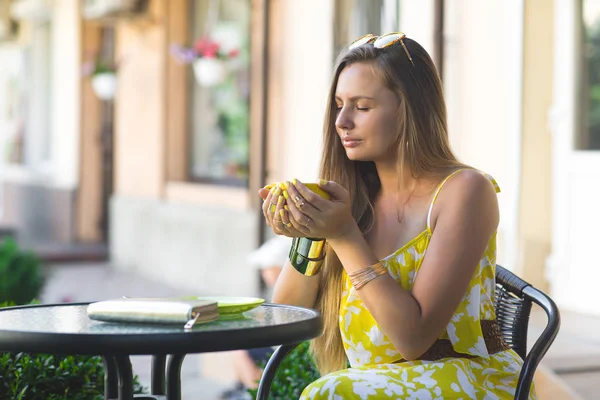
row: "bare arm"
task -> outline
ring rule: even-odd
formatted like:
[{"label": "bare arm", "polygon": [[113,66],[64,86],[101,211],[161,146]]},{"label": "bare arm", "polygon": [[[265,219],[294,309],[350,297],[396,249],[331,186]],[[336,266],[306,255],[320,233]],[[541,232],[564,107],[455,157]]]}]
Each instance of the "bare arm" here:
[{"label": "bare arm", "polygon": [[[387,274],[365,285],[358,293],[378,323],[405,359],[415,359],[424,353],[442,333],[465,294],[472,276],[484,252],[490,238],[497,228],[499,218],[496,194],[490,181],[477,171],[467,171],[456,176],[446,184],[443,198],[437,203],[440,211],[431,241],[411,292],[406,291]],[[348,274],[378,262],[359,230],[355,229],[345,237],[330,241],[330,246],[335,250]]]},{"label": "bare arm", "polygon": [[[490,238],[497,228],[499,219],[496,193],[490,181],[479,172],[467,170],[454,176],[445,186],[436,203],[437,216],[434,231],[425,257],[411,291],[406,291],[388,274],[379,277],[358,290],[359,295],[381,328],[404,358],[409,360],[417,358],[430,348],[446,327],[465,294],[473,274],[484,252]],[[341,229],[343,220],[348,220],[347,192],[338,185],[328,182],[324,188],[334,194],[334,201],[329,203],[312,195],[308,189],[299,185],[297,189],[315,208],[304,206],[302,211],[314,221],[310,225],[310,232],[320,237],[327,237],[330,246],[338,256],[346,272],[350,274],[378,262],[355,222],[351,220],[348,228]],[[300,218],[299,210],[290,203],[290,210]],[[295,196],[297,192],[292,188],[289,196]]]},{"label": "bare arm", "polygon": [[288,259],[285,264],[277,281],[274,288],[274,292],[272,301],[275,303],[284,304],[310,308],[314,308],[319,286],[319,275],[309,277],[302,274],[295,270]]},{"label": "bare arm", "polygon": [[[280,274],[275,284],[273,297],[272,301],[275,303],[292,305],[310,308],[314,308],[319,286],[319,276],[306,276],[297,271],[292,265],[288,259],[284,265]],[[268,226],[274,229],[275,233],[279,234],[283,234],[281,223],[281,219],[279,219],[279,229],[275,223],[276,217],[283,209],[283,203],[277,201],[281,193],[273,193],[263,188],[258,192],[260,196],[264,201],[262,209]],[[268,210],[271,204],[277,204],[275,212]],[[288,231],[285,231],[286,236],[295,236]]]}]

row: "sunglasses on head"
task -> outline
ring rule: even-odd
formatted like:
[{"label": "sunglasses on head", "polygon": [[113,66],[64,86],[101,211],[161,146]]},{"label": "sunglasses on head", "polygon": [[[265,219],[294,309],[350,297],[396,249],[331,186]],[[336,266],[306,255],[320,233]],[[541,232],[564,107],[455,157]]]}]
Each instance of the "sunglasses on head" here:
[{"label": "sunglasses on head", "polygon": [[376,36],[372,34],[367,34],[362,36],[354,41],[349,45],[349,49],[351,50],[368,43],[372,43],[375,48],[380,49],[388,47],[396,43],[400,43],[404,50],[412,65],[414,66],[413,60],[403,40],[407,37],[404,33],[400,32],[392,32],[380,36]]}]

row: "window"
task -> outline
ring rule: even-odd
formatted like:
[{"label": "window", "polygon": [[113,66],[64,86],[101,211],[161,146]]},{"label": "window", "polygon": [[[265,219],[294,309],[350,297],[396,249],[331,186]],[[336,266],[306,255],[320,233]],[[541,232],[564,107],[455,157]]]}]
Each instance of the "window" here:
[{"label": "window", "polygon": [[[23,166],[29,168],[33,171],[42,170],[50,163],[50,146],[49,142],[51,121],[50,108],[51,86],[50,37],[51,27],[48,22],[32,25],[29,44],[21,50],[15,49],[6,54],[11,61],[3,67],[9,69],[0,83],[5,82],[6,96],[0,103],[6,102],[6,113],[1,118],[6,121],[6,136],[0,139],[5,142],[2,157],[4,163]],[[0,120],[0,128],[4,124]]]},{"label": "window", "polygon": [[400,0],[336,0],[335,4],[336,8],[335,16],[336,20],[334,27],[334,55],[337,56],[345,46],[364,34],[371,33],[376,35],[388,32],[397,31],[398,27],[399,6]]},{"label": "window", "polygon": [[336,21],[334,33],[334,58],[351,42],[364,34],[371,33],[375,35],[398,31],[406,33],[409,38],[414,39],[428,51],[436,66],[441,78],[443,70],[444,49],[446,29],[444,25],[444,18],[446,8],[452,9],[458,7],[457,1],[439,0],[424,0],[414,1],[392,0],[335,0],[336,10]]},{"label": "window", "polygon": [[600,150],[600,0],[583,0],[581,9],[582,13],[582,50],[581,69],[582,69],[580,89],[580,111],[582,115],[580,119],[581,123],[578,139],[576,145],[578,149],[585,150]]},{"label": "window", "polygon": [[210,66],[225,71],[222,83],[200,83],[198,76],[202,70],[195,64],[190,84],[189,119],[190,128],[189,153],[189,178],[194,181],[234,186],[247,187],[249,179],[250,113],[250,56],[251,0],[191,0],[190,5],[191,14],[190,35],[190,44],[205,36],[238,54],[234,57]]},{"label": "window", "polygon": [[28,77],[25,73],[26,59],[27,54],[25,50],[14,47],[14,48],[5,47],[0,50],[0,57],[3,61],[0,64],[0,111],[0,145],[4,152],[0,156],[0,171],[3,164],[19,164],[24,162],[22,143],[25,126],[26,110],[25,108],[26,92]]}]

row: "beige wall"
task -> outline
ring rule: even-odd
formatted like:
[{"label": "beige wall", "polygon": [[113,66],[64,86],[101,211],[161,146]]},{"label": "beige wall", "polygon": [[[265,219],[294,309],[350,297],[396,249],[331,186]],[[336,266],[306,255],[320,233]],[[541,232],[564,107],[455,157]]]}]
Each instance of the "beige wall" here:
[{"label": "beige wall", "polygon": [[[334,56],[333,52],[333,0],[305,0],[301,1],[273,0],[272,19],[273,26],[271,52],[270,69],[275,76],[270,79],[269,120],[268,126],[269,144],[269,169],[268,180],[277,180],[297,178],[304,181],[317,179],[321,155],[322,127]],[[310,29],[306,22],[310,20]]]},{"label": "beige wall", "polygon": [[[552,100],[552,41],[546,39],[553,35],[553,1],[535,0],[519,2],[460,0],[448,0],[446,12],[446,56],[444,76],[449,114],[450,136],[457,155],[464,161],[493,175],[502,189],[499,199],[501,210],[498,261],[533,284],[542,288],[548,287],[544,278],[544,264],[550,250],[551,230],[550,182],[551,178],[551,137],[547,123],[547,113]],[[513,39],[505,40],[508,31]]]},{"label": "beige wall", "polygon": [[435,0],[403,0],[400,2],[399,17],[399,26],[401,31],[406,33],[407,37],[416,40],[433,58],[434,54],[435,39],[434,36]]},{"label": "beige wall", "polygon": [[50,68],[52,91],[52,97],[50,103],[50,154],[54,185],[62,188],[73,189],[77,186],[79,178],[80,114],[80,80],[75,78],[80,76],[81,61],[80,56],[80,19],[79,2],[73,2],[69,0],[54,0],[51,29],[51,50],[52,64]]},{"label": "beige wall", "polygon": [[[102,165],[103,161],[101,140],[102,130],[101,114],[103,105],[93,91],[91,84],[91,79],[82,79],[81,83],[80,124],[79,175],[77,210],[77,234],[79,239],[83,241],[97,242],[102,240],[102,232],[100,222],[102,215],[102,200],[103,180]],[[101,46],[101,26],[84,21],[81,26],[81,62],[87,62],[87,54],[95,54]]]},{"label": "beige wall", "polygon": [[524,279],[543,289],[547,289],[547,283],[544,274],[545,261],[550,252],[552,221],[551,196],[551,136],[547,121],[548,111],[552,103],[553,55],[553,42],[547,39],[553,36],[553,1],[545,0],[529,0],[525,2],[524,63],[522,162],[522,171],[520,191],[519,250],[518,271]]},{"label": "beige wall", "polygon": [[116,30],[117,58],[123,61],[119,73],[119,85],[116,96],[115,125],[115,193],[122,196],[161,197],[164,189],[165,163],[164,153],[165,149],[165,75],[167,51],[165,18],[166,0],[151,0],[150,5],[151,16],[142,23],[121,23]]},{"label": "beige wall", "polygon": [[522,9],[519,1],[488,0],[484,2],[475,0],[446,0],[446,28],[444,74],[450,139],[457,156],[464,162],[491,174],[497,180],[502,192],[499,196],[501,218],[498,237],[498,262],[511,270],[515,269],[517,261],[517,238],[520,165],[521,103],[521,39]]}]

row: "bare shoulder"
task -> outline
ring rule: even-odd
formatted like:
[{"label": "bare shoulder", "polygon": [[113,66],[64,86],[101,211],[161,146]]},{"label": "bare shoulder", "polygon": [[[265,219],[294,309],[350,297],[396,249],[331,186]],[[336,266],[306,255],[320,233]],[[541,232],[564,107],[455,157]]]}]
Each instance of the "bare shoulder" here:
[{"label": "bare shoulder", "polygon": [[436,203],[437,210],[434,209],[432,225],[433,227],[440,215],[450,213],[450,214],[461,213],[469,214],[473,217],[484,215],[489,219],[492,224],[497,223],[499,219],[498,203],[495,185],[490,178],[480,171],[473,169],[466,169],[458,172],[451,177],[443,186]]},{"label": "bare shoulder", "polygon": [[482,196],[486,197],[490,196],[496,199],[496,190],[493,182],[483,172],[473,169],[465,169],[459,171],[447,181],[440,195],[441,197],[445,191],[446,192],[444,197],[449,197],[453,198],[460,197],[464,198],[473,196],[478,197]]}]

